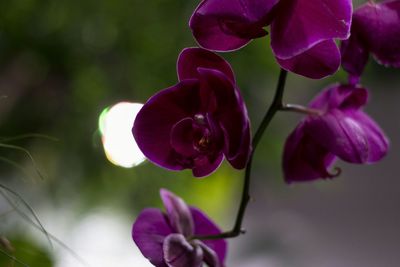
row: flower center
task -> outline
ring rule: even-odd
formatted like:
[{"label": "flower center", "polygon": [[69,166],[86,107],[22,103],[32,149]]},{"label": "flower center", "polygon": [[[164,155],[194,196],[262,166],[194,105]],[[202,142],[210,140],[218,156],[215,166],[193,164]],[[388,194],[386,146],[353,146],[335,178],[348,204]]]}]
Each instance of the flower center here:
[{"label": "flower center", "polygon": [[205,152],[209,149],[211,141],[210,139],[211,139],[209,135],[204,135],[197,141],[195,141],[195,147],[197,151],[201,152]]},{"label": "flower center", "polygon": [[207,114],[198,113],[190,117],[184,119],[175,124],[171,131],[171,146],[176,152],[182,156],[180,164],[187,166],[192,167],[195,161],[209,161],[214,159],[220,152],[223,146],[223,137],[222,132],[217,122],[212,117]]},{"label": "flower center", "polygon": [[195,131],[193,143],[195,149],[199,152],[205,152],[209,150],[213,140],[213,134],[210,128],[209,122],[205,116],[201,114],[196,114],[194,117],[195,126],[194,124]]}]

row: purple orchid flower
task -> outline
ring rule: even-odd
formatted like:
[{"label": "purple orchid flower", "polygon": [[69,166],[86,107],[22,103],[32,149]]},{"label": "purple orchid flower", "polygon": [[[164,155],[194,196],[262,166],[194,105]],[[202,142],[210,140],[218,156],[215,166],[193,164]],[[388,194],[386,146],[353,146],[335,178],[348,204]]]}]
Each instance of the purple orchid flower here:
[{"label": "purple orchid flower", "polygon": [[342,51],[342,66],[351,76],[357,82],[363,71],[368,60],[369,54],[371,52],[377,62],[386,66],[400,68],[400,0],[388,1],[380,3],[375,3],[371,1],[359,7],[353,14],[353,22],[351,28],[351,35],[349,39],[342,42],[341,53]]},{"label": "purple orchid flower", "polygon": [[172,170],[192,169],[193,175],[199,177],[208,175],[218,168],[225,156],[234,168],[241,169],[245,167],[251,150],[250,137],[250,125],[245,105],[235,82],[234,74],[229,64],[219,56],[209,51],[199,48],[187,48],[182,51],[178,59],[177,68],[179,83],[156,94],[148,100],[138,114],[134,123],[133,134],[140,149],[149,160],[162,167]]},{"label": "purple orchid flower", "polygon": [[283,167],[285,179],[287,183],[314,180],[320,178],[332,178],[338,176],[341,172],[333,173],[327,171],[338,157],[347,162],[361,164],[368,164],[378,161],[385,156],[388,150],[388,139],[378,125],[366,114],[361,110],[367,101],[368,94],[366,89],[352,85],[334,85],[321,93],[313,99],[309,106],[312,110],[317,110],[318,114],[307,116],[296,128],[289,136],[286,141],[283,158]]},{"label": "purple orchid flower", "polygon": [[196,235],[212,235],[222,233],[219,229],[203,212],[196,208],[188,206],[182,199],[165,189],[160,189],[161,198],[166,209],[166,214],[155,208],[147,208],[140,213],[132,228],[132,236],[134,241],[144,256],[156,267],[202,267],[204,262],[210,267],[223,267],[227,249],[227,243],[224,239],[202,241],[190,238]]},{"label": "purple orchid flower", "polygon": [[268,32],[263,28],[271,24],[271,46],[274,54],[281,67],[289,71],[311,78],[318,79],[333,74],[340,67],[340,52],[333,39],[348,39],[350,30],[352,6],[351,0],[233,0],[203,0],[195,10],[190,20],[189,24],[195,38],[202,47],[218,51],[230,51],[238,49],[247,44],[253,39],[265,36]]}]

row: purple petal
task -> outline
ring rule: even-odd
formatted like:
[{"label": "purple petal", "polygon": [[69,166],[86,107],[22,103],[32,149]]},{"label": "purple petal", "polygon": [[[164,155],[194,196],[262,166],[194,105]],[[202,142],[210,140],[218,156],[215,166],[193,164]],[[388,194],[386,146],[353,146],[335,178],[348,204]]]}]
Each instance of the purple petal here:
[{"label": "purple petal", "polygon": [[[235,168],[243,168],[247,163],[249,151],[251,148],[250,144],[249,121],[245,105],[240,93],[232,83],[219,71],[207,69],[199,69],[201,88],[203,103],[210,99],[209,95],[213,95],[216,101],[215,104],[218,108],[213,110],[212,116],[214,120],[218,122],[224,134],[225,145],[224,150],[225,155]],[[237,156],[240,160],[235,160]],[[207,107],[209,111],[211,108]]]},{"label": "purple petal", "polygon": [[365,46],[365,42],[361,39],[353,21],[353,25],[351,29],[351,35],[349,39],[342,41],[341,46],[342,66],[348,73],[352,75],[353,79],[358,83],[359,78],[363,72],[368,60],[369,55],[369,51]]},{"label": "purple petal", "polygon": [[198,246],[194,246],[187,242],[184,236],[180,234],[170,234],[164,241],[163,247],[164,257],[165,261],[169,267],[201,267],[203,260],[203,250]]},{"label": "purple petal", "polygon": [[283,168],[285,181],[288,183],[309,181],[321,178],[332,178],[338,175],[329,173],[327,169],[333,164],[336,159],[336,157],[326,149],[314,141],[312,137],[306,133],[306,126],[305,122],[301,122],[289,136],[286,141],[285,144],[283,156]]},{"label": "purple petal", "polygon": [[362,112],[357,112],[352,115],[355,120],[361,123],[362,121],[362,126],[364,129],[368,141],[369,151],[369,156],[367,160],[368,163],[372,163],[380,160],[387,154],[389,146],[389,141],[382,129],[378,126],[376,122],[366,114]]},{"label": "purple petal", "polygon": [[[194,234],[198,236],[203,235],[209,235],[220,234],[221,232],[217,225],[212,222],[203,212],[198,209],[194,207],[190,207],[190,211],[191,211],[194,222]],[[208,246],[211,250],[215,251],[218,256],[221,265],[222,267],[226,256],[227,250],[227,242],[223,239],[219,239],[217,240],[203,240],[202,242]]]},{"label": "purple petal", "polygon": [[186,204],[182,199],[171,192],[165,189],[160,189],[160,195],[167,212],[168,217],[172,227],[174,228],[176,232],[182,234],[186,237],[192,236],[193,234],[194,224],[192,216],[188,206]]},{"label": "purple petal", "polygon": [[310,103],[310,108],[317,109],[321,111],[320,115],[310,115],[302,122],[288,138],[285,145],[283,165],[286,182],[313,180],[319,178],[332,178],[339,174],[330,174],[327,170],[335,160],[336,156],[346,161],[353,163],[371,163],[379,160],[387,153],[388,147],[388,140],[383,132],[376,123],[360,109],[366,104],[368,97],[368,93],[366,89],[353,85],[340,85],[336,84],[318,94]]},{"label": "purple petal", "polygon": [[342,111],[335,109],[322,116],[309,118],[307,128],[309,134],[313,137],[315,141],[323,145],[326,149],[347,162],[363,164],[364,163],[371,163],[379,160],[386,155],[388,148],[388,139],[380,128],[371,118],[361,111],[350,110]]},{"label": "purple petal", "polygon": [[142,253],[151,263],[157,267],[164,267],[168,266],[164,263],[163,256],[163,243],[165,238],[173,232],[172,228],[170,226],[166,217],[160,210],[151,208],[147,208],[140,213],[135,222],[132,229],[132,237],[134,241]]},{"label": "purple petal", "polygon": [[340,100],[338,98],[337,88],[341,85],[337,84],[335,84],[325,89],[320,92],[312,99],[308,105],[310,108],[317,109],[324,111],[333,106],[337,107]]},{"label": "purple petal", "polygon": [[208,49],[219,51],[229,51],[238,49],[246,44],[255,38],[262,37],[268,33],[262,28],[269,23],[269,13],[278,0],[204,0],[199,5],[194,12],[190,20],[189,25],[197,42],[202,46]]},{"label": "purple petal", "polygon": [[178,153],[171,147],[170,136],[173,126],[178,122],[187,117],[193,117],[195,113],[199,110],[199,87],[197,81],[193,80],[185,80],[172,87],[160,91],[148,100],[138,114],[135,120],[133,128],[133,134],[139,147],[147,158],[154,163],[162,167],[173,170],[181,170],[188,167],[184,157]]},{"label": "purple petal", "polygon": [[186,157],[191,157],[198,153],[195,148],[193,142],[194,138],[193,119],[191,118],[184,118],[173,126],[171,130],[171,145],[174,150],[180,154]]},{"label": "purple petal", "polygon": [[338,88],[338,89],[342,94],[343,97],[341,102],[339,102],[339,109],[343,111],[348,110],[354,110],[352,111],[358,110],[366,104],[368,100],[368,91],[364,88],[359,87],[359,88],[351,86],[352,85],[343,85]]},{"label": "purple petal", "polygon": [[215,69],[220,71],[226,75],[233,83],[235,83],[235,79],[233,71],[229,63],[221,57],[214,53],[204,49],[200,48],[185,48],[180,54],[178,58],[177,65],[177,71],[179,80],[198,78],[198,68],[204,68]]},{"label": "purple petal", "polygon": [[343,112],[337,109],[335,109],[321,116],[314,116],[309,118],[307,122],[307,133],[317,142],[325,147],[326,149],[347,162],[356,163],[366,163],[370,157],[369,152],[370,154],[368,139],[368,134],[362,125],[363,122],[355,119],[350,112]]},{"label": "purple petal", "polygon": [[340,65],[340,58],[341,56],[338,48],[333,40],[326,40],[328,41],[323,41],[317,44],[308,50],[291,58],[284,59],[276,58],[281,67],[287,70],[306,77],[314,79],[320,79],[325,77],[331,75],[337,71]]},{"label": "purple petal", "polygon": [[354,29],[361,34],[367,46],[378,62],[384,65],[396,67],[400,67],[400,0],[396,0],[394,1],[388,1],[378,4],[371,2],[367,3],[355,11],[353,17]]},{"label": "purple petal", "polygon": [[[227,156],[227,159],[233,167],[237,169],[241,169],[245,168],[252,150],[251,140],[250,125],[248,124],[243,130],[241,144],[240,142],[240,147],[236,155],[231,156]],[[227,133],[225,128],[223,128],[225,138],[225,143],[229,143],[228,136],[229,138],[229,134]]]},{"label": "purple petal", "polygon": [[271,45],[276,57],[283,60],[291,58],[304,52],[322,41],[336,38],[341,39],[347,39],[349,36],[352,11],[352,0],[292,0],[290,1],[280,1],[279,5],[279,9],[276,16],[271,25]]},{"label": "purple petal", "polygon": [[338,108],[341,110],[357,110],[364,106],[367,102],[368,98],[368,93],[366,89],[352,85],[346,85],[334,84],[321,92],[310,102],[309,107],[314,109],[318,109],[325,112],[329,111],[329,110]]},{"label": "purple petal", "polygon": [[222,267],[223,265],[219,261],[218,254],[217,256],[216,252],[211,249],[201,241],[197,241],[196,243],[202,248],[204,256],[203,257],[204,262],[206,263],[208,267]]},{"label": "purple petal", "polygon": [[220,166],[223,160],[223,154],[222,152],[219,152],[208,155],[204,155],[198,157],[194,159],[194,165],[192,169],[193,175],[196,177],[202,177],[210,175],[213,172]]}]

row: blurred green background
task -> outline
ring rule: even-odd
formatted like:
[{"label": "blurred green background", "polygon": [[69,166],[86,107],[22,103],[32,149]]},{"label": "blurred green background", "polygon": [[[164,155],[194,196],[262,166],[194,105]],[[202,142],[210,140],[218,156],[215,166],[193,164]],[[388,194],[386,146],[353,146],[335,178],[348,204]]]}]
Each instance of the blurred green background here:
[{"label": "blurred green background", "polygon": [[[192,178],[190,171],[170,172],[148,163],[129,169],[118,167],[109,162],[105,156],[98,127],[99,116],[105,108],[123,101],[144,103],[153,93],[176,83],[175,61],[182,48],[196,45],[188,26],[188,19],[198,2],[179,0],[101,0],[65,1],[14,0],[0,2],[0,142],[7,145],[0,147],[0,183],[19,195],[2,190],[0,198],[0,266],[24,266],[8,257],[14,257],[30,266],[81,266],[77,255],[91,266],[148,266],[131,240],[130,233],[131,224],[142,208],[150,206],[161,207],[158,192],[161,187],[169,189],[183,197],[187,202],[204,210],[226,230],[232,226],[240,195],[243,173],[233,170],[225,162],[215,174],[203,179]],[[366,248],[372,251],[389,251],[395,245],[383,242],[397,233],[383,233],[378,229],[393,229],[384,223],[388,221],[398,225],[399,195],[391,181],[396,181],[395,167],[399,160],[396,139],[399,135],[399,120],[394,114],[398,114],[399,86],[398,70],[387,69],[370,62],[363,81],[375,96],[369,109],[393,140],[392,153],[381,167],[370,166],[364,170],[344,164],[344,174],[338,180],[288,187],[283,183],[280,165],[283,142],[301,116],[293,114],[279,114],[267,132],[255,156],[253,184],[253,196],[256,201],[250,205],[245,225],[249,232],[246,236],[230,241],[229,266],[309,266],[377,266],[394,267],[400,259],[393,254],[373,254],[379,265],[373,265],[368,257],[345,260],[347,250],[340,245],[349,238],[355,227],[377,217],[383,219],[366,225],[365,232],[355,233],[352,238],[355,247],[361,244],[380,242],[380,246]],[[271,53],[268,37],[259,39],[237,52],[222,55],[233,65],[255,130],[272,98],[279,70]],[[290,102],[306,104],[313,95],[331,82],[345,81],[346,75],[341,71],[332,78],[316,81],[289,74],[285,98]],[[45,234],[33,226],[37,221],[19,196],[32,206],[45,229],[60,240],[48,242]],[[8,137],[39,133],[52,138],[33,136],[7,141]],[[329,247],[327,240],[343,235],[335,247]],[[34,159],[34,163],[25,152],[10,145],[28,149]],[[364,237],[370,228],[377,230],[372,237]],[[372,207],[369,201],[380,199],[382,204]],[[330,221],[321,229],[313,227]],[[310,244],[300,248],[295,244]],[[333,254],[324,256],[327,250]],[[333,213],[324,213],[329,208]]]}]

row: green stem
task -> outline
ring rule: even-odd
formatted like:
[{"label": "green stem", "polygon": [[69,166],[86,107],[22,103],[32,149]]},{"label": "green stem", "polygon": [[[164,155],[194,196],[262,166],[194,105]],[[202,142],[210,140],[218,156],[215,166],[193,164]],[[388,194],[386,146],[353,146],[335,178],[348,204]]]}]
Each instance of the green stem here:
[{"label": "green stem", "polygon": [[235,224],[232,230],[216,235],[199,236],[195,236],[191,239],[197,239],[206,240],[228,238],[232,238],[236,237],[246,232],[242,228],[242,224],[245,213],[248,203],[251,199],[250,194],[250,182],[253,156],[260,141],[265,131],[269,125],[276,113],[284,107],[282,101],[284,90],[287,74],[286,70],[281,69],[278,83],[273,101],[263,119],[254,136],[252,140],[252,144],[253,148],[250,154],[248,162],[246,166],[245,174],[244,183],[241,200],[238,212],[236,218]]}]

